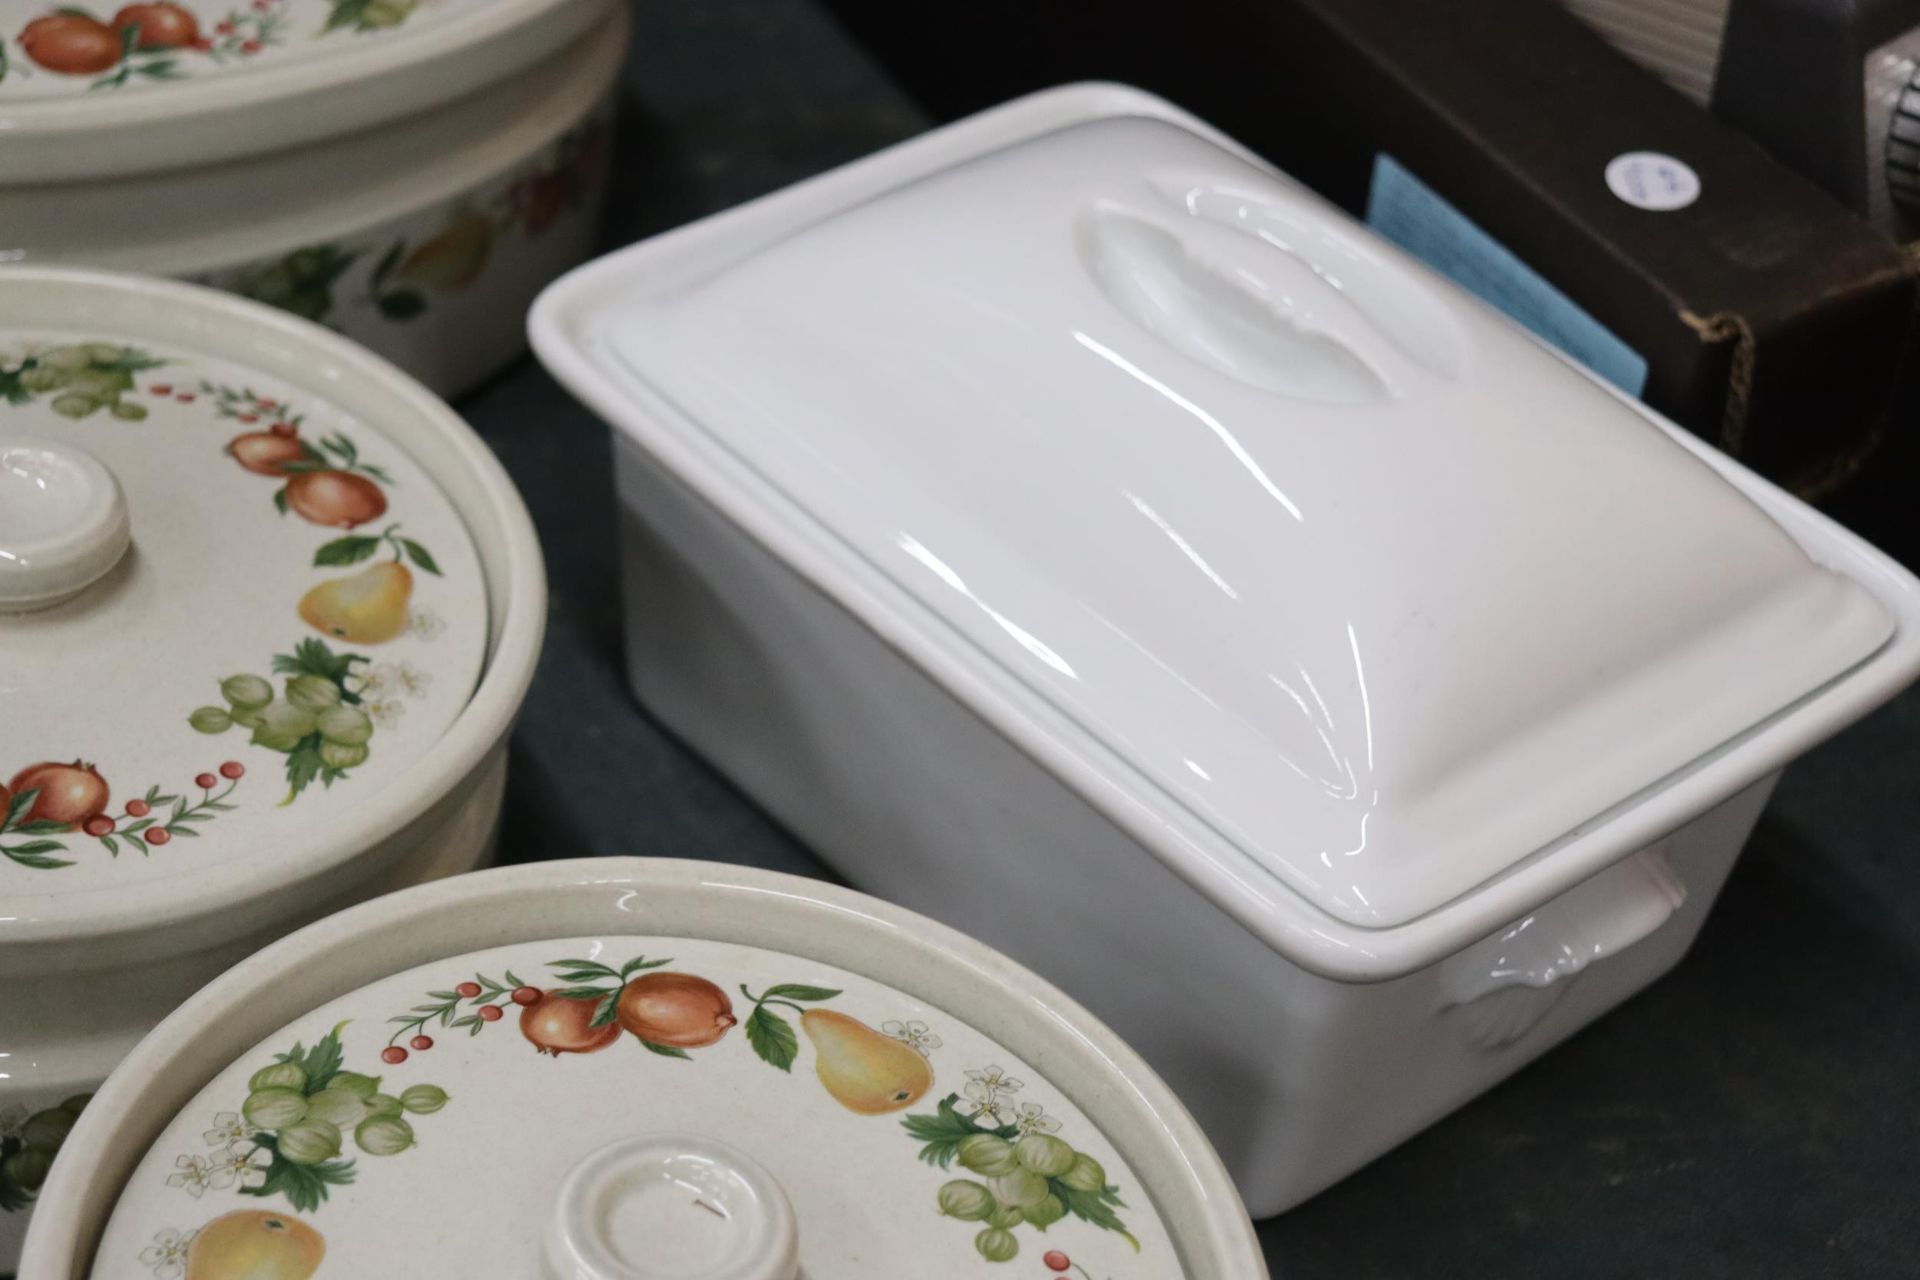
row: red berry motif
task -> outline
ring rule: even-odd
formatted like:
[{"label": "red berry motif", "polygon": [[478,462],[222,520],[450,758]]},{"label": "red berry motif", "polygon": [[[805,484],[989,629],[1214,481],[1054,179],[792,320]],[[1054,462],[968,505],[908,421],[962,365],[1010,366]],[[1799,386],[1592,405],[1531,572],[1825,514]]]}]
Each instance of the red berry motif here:
[{"label": "red berry motif", "polygon": [[539,1001],[542,996],[541,990],[532,986],[521,986],[513,991],[511,998],[518,1006],[529,1006]]},{"label": "red berry motif", "polygon": [[243,53],[252,54],[259,52],[262,47],[261,43],[257,40],[248,40],[242,44],[241,48]]},{"label": "red berry motif", "polygon": [[434,1043],[431,1037],[424,1035],[416,1035],[409,1042],[413,1050],[424,1051],[431,1049]]},{"label": "red berry motif", "polygon": [[1053,1250],[1044,1254],[1042,1260],[1047,1267],[1056,1272],[1064,1272],[1072,1265],[1070,1259],[1064,1252]]},{"label": "red berry motif", "polygon": [[197,398],[195,394],[187,392],[182,392],[175,395],[176,401],[183,403],[191,403]]},{"label": "red berry motif", "polygon": [[253,413],[241,413],[236,415],[238,421],[249,424],[258,421],[258,415]]},{"label": "red berry motif", "polygon": [[173,389],[170,384],[154,384],[149,389],[151,394],[162,396],[170,395]]},{"label": "red berry motif", "polygon": [[296,428],[292,423],[284,421],[276,421],[268,428],[273,435],[284,437],[293,437],[296,433]]},{"label": "red berry motif", "polygon": [[231,780],[236,780],[243,776],[245,769],[241,763],[234,761],[229,761],[222,764],[219,768],[219,774]]},{"label": "red berry motif", "polygon": [[137,818],[147,816],[151,811],[151,807],[146,801],[139,799],[128,800],[125,811],[130,815]]},{"label": "red berry motif", "polygon": [[209,790],[216,786],[218,781],[217,777],[211,773],[201,773],[195,777],[195,784],[205,790]]},{"label": "red berry motif", "polygon": [[381,1052],[381,1060],[390,1065],[397,1065],[405,1062],[408,1057],[407,1049],[397,1046],[389,1046]]},{"label": "red berry motif", "polygon": [[83,829],[87,835],[98,837],[110,834],[115,828],[114,820],[103,815],[96,815],[85,822]]},{"label": "red berry motif", "polygon": [[145,840],[148,844],[158,847],[165,844],[172,838],[170,832],[164,826],[155,826],[147,829],[142,833]]},{"label": "red berry motif", "polygon": [[478,983],[469,981],[458,984],[455,989],[460,996],[470,998],[478,996],[482,990]]},{"label": "red berry motif", "polygon": [[483,1021],[488,1022],[498,1021],[503,1015],[501,1008],[496,1005],[484,1005],[477,1010],[477,1014]]}]

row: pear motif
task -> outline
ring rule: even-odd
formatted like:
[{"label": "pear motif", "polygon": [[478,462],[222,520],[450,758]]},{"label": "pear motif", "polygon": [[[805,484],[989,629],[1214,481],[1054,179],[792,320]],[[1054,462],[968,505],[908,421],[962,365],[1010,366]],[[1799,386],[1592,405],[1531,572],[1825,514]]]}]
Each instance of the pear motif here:
[{"label": "pear motif", "polygon": [[396,279],[418,287],[448,292],[464,289],[476,280],[486,265],[493,242],[493,226],[487,217],[476,213],[467,213],[456,218],[440,233],[417,248],[402,261],[394,273]]},{"label": "pear motif", "polygon": [[815,1050],[817,1075],[828,1092],[845,1108],[862,1115],[876,1115],[903,1109],[922,1097],[933,1084],[933,1072],[927,1061],[910,1045],[881,1033],[852,1018],[827,1009],[809,1009],[801,1015],[800,1022]]},{"label": "pear motif", "polygon": [[393,639],[406,629],[413,579],[406,566],[392,561],[376,564],[356,574],[324,582],[307,591],[297,607],[301,618],[327,636],[357,644],[377,644]]},{"label": "pear motif", "polygon": [[232,1211],[206,1225],[195,1234],[187,1254],[186,1280],[308,1280],[318,1269],[325,1252],[325,1240],[316,1230],[291,1215],[270,1211]]}]

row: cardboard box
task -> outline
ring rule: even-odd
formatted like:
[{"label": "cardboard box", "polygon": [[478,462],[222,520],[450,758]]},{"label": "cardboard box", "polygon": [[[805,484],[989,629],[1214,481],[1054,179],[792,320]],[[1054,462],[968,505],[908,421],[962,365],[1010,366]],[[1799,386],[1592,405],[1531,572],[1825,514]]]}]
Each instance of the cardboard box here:
[{"label": "cardboard box", "polygon": [[[1432,5],[1393,0],[1192,0],[1182,5],[1071,6],[980,0],[959,8],[896,5],[883,0],[828,0],[842,19],[935,114],[950,118],[1039,87],[1082,78],[1134,82],[1193,110],[1363,217],[1383,155],[1538,280],[1644,364],[1644,400],[1802,496],[1830,495],[1891,435],[1911,430],[1910,371],[1915,362],[1916,266],[1898,246],[1617,52],[1561,8],[1535,0],[1454,0]],[[1692,173],[1698,195],[1682,208],[1641,208],[1616,194],[1606,173],[1616,158],[1645,151],[1675,158]]]}]

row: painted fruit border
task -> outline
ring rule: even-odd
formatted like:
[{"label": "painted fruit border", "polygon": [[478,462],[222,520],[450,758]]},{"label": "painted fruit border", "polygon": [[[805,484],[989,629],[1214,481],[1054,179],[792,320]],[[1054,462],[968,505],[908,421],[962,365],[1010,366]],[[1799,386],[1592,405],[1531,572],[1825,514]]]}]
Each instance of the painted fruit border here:
[{"label": "painted fruit border", "polygon": [[406,326],[467,294],[495,268],[515,237],[528,243],[543,238],[563,219],[590,211],[608,155],[609,113],[602,107],[505,175],[456,198],[349,238],[305,244],[275,256],[195,276],[195,280],[336,328],[346,314]]},{"label": "painted fruit border", "polygon": [[422,0],[325,0],[325,14],[307,14],[295,0],[251,0],[226,7],[189,5],[175,0],[134,0],[105,17],[74,3],[49,4],[18,31],[0,36],[0,83],[50,76],[82,93],[117,90],[133,83],[179,81],[213,73],[276,49],[285,51],[315,40],[383,32],[403,26],[420,6]]},{"label": "painted fruit border", "polygon": [[[311,586],[295,605],[295,615],[313,631],[269,659],[268,672],[283,679],[279,695],[268,676],[240,672],[217,679],[221,699],[185,714],[187,725],[205,736],[246,729],[248,744],[284,754],[285,806],[315,781],[328,788],[368,761],[377,729],[396,725],[409,699],[427,697],[433,674],[409,663],[378,663],[363,653],[334,650],[327,639],[372,647],[408,633],[430,640],[445,626],[435,612],[413,608],[413,571],[443,577],[431,552],[395,522],[383,522],[374,534],[353,531],[384,519],[394,479],[385,468],[366,460],[345,430],[306,439],[305,418],[292,404],[246,387],[159,371],[191,368],[193,361],[111,341],[32,343],[10,359],[0,359],[0,410],[39,405],[72,422],[105,413],[137,430],[151,415],[143,398],[186,406],[202,403],[216,418],[246,428],[221,450],[242,469],[280,483],[262,509],[341,531],[312,552],[311,568],[370,567]],[[247,768],[232,758],[193,774],[199,797],[153,785],[111,815],[111,786],[92,763],[78,759],[25,764],[0,784],[0,861],[32,871],[55,871],[75,865],[69,840],[87,838],[112,858],[129,848],[147,854],[179,838],[198,839],[204,826],[238,806],[234,796]]]},{"label": "painted fruit border", "polygon": [[[396,1158],[418,1144],[414,1122],[458,1101],[439,1085],[389,1083],[395,1075],[435,1047],[434,1031],[477,1037],[513,1017],[523,1042],[552,1057],[602,1052],[629,1035],[647,1052],[697,1068],[698,1054],[717,1052],[735,1026],[757,1059],[789,1075],[802,1050],[788,1014],[797,1015],[813,1048],[816,1075],[831,1100],[858,1117],[899,1114],[932,1093],[942,1038],[921,1020],[887,1020],[877,1029],[829,1008],[843,989],[779,982],[755,994],[745,983],[734,984],[747,1008],[742,1020],[727,986],[700,974],[669,969],[673,957],[640,954],[617,965],[577,956],[553,960],[536,984],[510,970],[474,973],[423,993],[419,1003],[387,1018],[393,1030],[376,1054],[356,1048],[356,1070],[347,1069],[350,1020],[340,1022],[309,1048],[299,1042],[252,1071],[245,1100],[212,1115],[202,1141],[211,1150],[179,1153],[165,1182],[197,1201],[212,1191],[283,1203],[295,1212],[278,1214],[288,1249],[307,1248],[317,1271],[325,1249],[324,1235],[297,1214],[320,1216],[333,1189],[359,1182],[359,1157]],[[1137,1252],[1141,1247],[1120,1216],[1127,1204],[1097,1158],[1057,1136],[1064,1125],[1035,1100],[1017,1100],[1027,1085],[995,1063],[965,1070],[963,1086],[939,1096],[931,1111],[905,1114],[898,1123],[922,1163],[955,1174],[934,1193],[936,1214],[971,1229],[975,1254],[994,1264],[1021,1254],[1020,1229],[1091,1229],[1116,1234]],[[199,1263],[211,1230],[229,1236],[262,1229],[261,1209],[225,1212],[196,1228],[163,1227],[139,1256],[160,1280],[173,1280]],[[836,1037],[856,1037],[868,1070],[848,1074],[831,1065],[820,1044]],[[1063,1248],[1047,1247],[1040,1261],[1051,1271],[1093,1279]],[[873,1091],[874,1060],[886,1085]]]}]

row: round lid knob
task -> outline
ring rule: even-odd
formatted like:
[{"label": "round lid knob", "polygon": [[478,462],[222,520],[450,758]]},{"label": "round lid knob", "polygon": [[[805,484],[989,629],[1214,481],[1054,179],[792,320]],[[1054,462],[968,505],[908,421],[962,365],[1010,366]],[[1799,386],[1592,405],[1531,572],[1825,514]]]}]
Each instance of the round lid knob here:
[{"label": "round lid knob", "polygon": [[797,1228],[791,1205],[773,1176],[752,1158],[727,1144],[692,1134],[654,1134],[616,1143],[587,1156],[561,1183],[546,1235],[546,1265],[551,1280],[797,1280],[799,1265]]},{"label": "round lid knob", "polygon": [[0,612],[17,613],[50,607],[72,598],[115,567],[131,543],[125,495],[111,472],[93,456],[71,445],[35,438],[0,436]]}]

